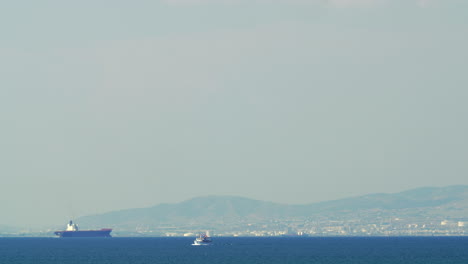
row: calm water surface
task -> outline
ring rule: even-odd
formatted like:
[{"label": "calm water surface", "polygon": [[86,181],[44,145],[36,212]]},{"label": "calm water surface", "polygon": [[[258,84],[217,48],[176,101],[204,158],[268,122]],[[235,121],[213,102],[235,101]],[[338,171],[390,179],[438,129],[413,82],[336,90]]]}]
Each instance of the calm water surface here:
[{"label": "calm water surface", "polygon": [[59,263],[63,264],[86,263],[110,263],[114,264],[127,263],[143,264],[152,263],[188,263],[192,264],[205,263],[214,263],[218,264],[229,263],[366,263],[408,263],[415,264],[420,263],[429,264],[433,263],[468,264],[468,237],[396,237],[391,238],[215,238],[212,246],[190,246],[194,238],[71,238],[67,239],[53,238],[0,238],[0,264]]}]

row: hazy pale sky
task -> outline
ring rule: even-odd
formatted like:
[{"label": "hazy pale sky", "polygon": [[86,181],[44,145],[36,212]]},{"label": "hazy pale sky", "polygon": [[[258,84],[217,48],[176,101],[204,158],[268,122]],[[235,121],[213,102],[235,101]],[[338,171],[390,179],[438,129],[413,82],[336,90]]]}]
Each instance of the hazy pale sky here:
[{"label": "hazy pale sky", "polygon": [[232,0],[62,1],[43,0],[39,1],[6,1],[0,4],[0,196],[1,224],[23,225],[33,221],[39,224],[61,224],[73,217],[121,209],[150,206],[164,202],[178,202],[201,195],[233,195],[284,203],[308,203],[378,192],[397,192],[417,187],[468,184],[468,15],[468,0],[344,0],[242,1]]}]

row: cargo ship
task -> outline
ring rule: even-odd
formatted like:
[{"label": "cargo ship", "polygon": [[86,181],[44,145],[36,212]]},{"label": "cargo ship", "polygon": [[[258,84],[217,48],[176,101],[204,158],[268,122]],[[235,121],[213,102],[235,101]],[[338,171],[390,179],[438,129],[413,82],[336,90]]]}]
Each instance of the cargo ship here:
[{"label": "cargo ship", "polygon": [[60,237],[111,237],[110,233],[111,233],[112,229],[108,228],[104,228],[99,230],[78,230],[78,226],[71,221],[70,221],[67,226],[66,230],[60,231],[55,231],[54,234]]}]

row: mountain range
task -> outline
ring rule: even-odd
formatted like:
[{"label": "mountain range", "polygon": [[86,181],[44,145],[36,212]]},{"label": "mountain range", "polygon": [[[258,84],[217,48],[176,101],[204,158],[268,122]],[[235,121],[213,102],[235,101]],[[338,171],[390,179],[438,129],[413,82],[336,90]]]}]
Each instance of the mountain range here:
[{"label": "mountain range", "polygon": [[91,227],[111,227],[122,230],[169,228],[189,229],[198,228],[209,228],[233,225],[240,223],[259,223],[263,222],[296,220],[313,221],[319,219],[353,218],[357,219],[381,217],[418,218],[450,219],[448,218],[468,219],[468,186],[459,185],[444,187],[425,187],[397,193],[380,193],[330,201],[298,205],[288,205],[233,196],[207,196],[194,198],[180,203],[170,204],[161,204],[147,208],[129,209],[82,217],[75,220],[82,226]]}]

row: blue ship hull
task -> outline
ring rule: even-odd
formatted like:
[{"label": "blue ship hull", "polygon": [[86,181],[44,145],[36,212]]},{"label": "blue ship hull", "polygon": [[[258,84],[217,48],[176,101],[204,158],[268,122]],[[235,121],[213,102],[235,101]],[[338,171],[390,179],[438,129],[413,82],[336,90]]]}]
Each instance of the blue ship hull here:
[{"label": "blue ship hull", "polygon": [[73,231],[58,231],[54,232],[54,234],[60,237],[111,237],[110,232],[111,234],[112,229],[102,229],[100,230],[93,230]]}]

